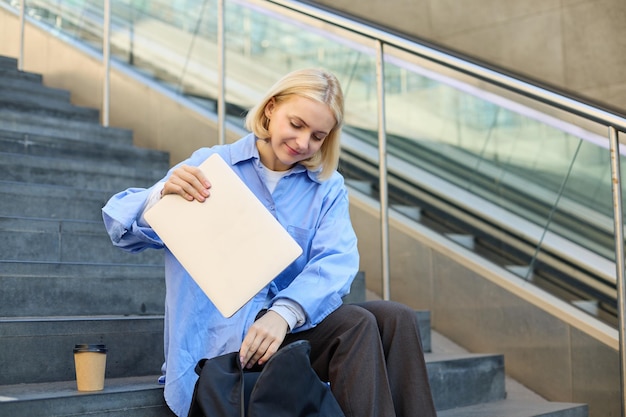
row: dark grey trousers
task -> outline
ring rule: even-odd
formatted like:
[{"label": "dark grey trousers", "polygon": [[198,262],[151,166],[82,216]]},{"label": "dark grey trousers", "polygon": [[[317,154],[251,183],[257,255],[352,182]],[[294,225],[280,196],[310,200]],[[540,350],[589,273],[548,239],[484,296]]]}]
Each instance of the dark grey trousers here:
[{"label": "dark grey trousers", "polygon": [[287,335],[284,344],[304,339],[311,344],[310,362],[320,379],[330,382],[331,390],[347,417],[437,417],[430,389],[416,315],[415,311],[402,304],[389,301],[371,301],[358,304],[345,304],[332,313],[314,328],[306,331]]}]

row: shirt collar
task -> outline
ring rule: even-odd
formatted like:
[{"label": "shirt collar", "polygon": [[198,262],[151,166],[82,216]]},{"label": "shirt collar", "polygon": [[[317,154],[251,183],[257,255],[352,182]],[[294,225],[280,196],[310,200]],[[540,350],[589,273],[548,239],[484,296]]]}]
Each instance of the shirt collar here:
[{"label": "shirt collar", "polygon": [[[235,165],[241,162],[247,161],[254,158],[256,164],[261,164],[260,158],[256,144],[257,138],[251,133],[241,139],[233,143],[230,147],[230,152],[231,164]],[[315,182],[320,183],[319,175],[321,170],[312,171],[300,164],[297,164],[289,175],[292,175],[306,172],[310,179]]]}]

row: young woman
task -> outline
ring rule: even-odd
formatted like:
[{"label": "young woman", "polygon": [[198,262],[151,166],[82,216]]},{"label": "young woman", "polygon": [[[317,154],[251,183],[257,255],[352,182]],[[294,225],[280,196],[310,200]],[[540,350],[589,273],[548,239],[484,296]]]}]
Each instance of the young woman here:
[{"label": "young woman", "polygon": [[189,200],[205,201],[211,195],[211,183],[197,167],[211,154],[219,153],[259,199],[302,247],[304,253],[233,316],[225,319],[169,251],[165,247],[165,268],[167,289],[165,315],[165,397],[169,407],[179,416],[187,416],[197,376],[193,370],[198,360],[238,351],[243,365],[263,364],[283,345],[306,338],[311,344],[311,364],[321,379],[330,382],[331,390],[347,417],[435,416],[415,312],[401,304],[383,301],[343,305],[342,300],[359,268],[357,240],[350,221],[348,196],[342,176],[336,171],[340,149],[339,139],[343,118],[343,95],[338,80],[325,70],[307,69],[290,73],[277,82],[248,114],[245,125],[252,133],[231,144],[199,149],[187,160],[172,168],[162,180],[149,189],[131,188],[112,197],[103,209],[104,222],[114,245],[133,252],[151,248],[164,248],[164,244],[143,218],[143,213],[165,194],[177,194]]}]

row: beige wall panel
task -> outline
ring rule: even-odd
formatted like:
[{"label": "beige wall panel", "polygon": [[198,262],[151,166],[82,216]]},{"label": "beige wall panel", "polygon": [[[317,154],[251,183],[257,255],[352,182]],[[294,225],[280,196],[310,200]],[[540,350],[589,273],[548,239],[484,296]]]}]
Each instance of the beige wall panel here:
[{"label": "beige wall panel", "polygon": [[555,401],[572,401],[569,356],[569,326],[496,285],[489,282],[443,255],[434,253],[433,258],[435,281],[435,314],[434,327],[444,334],[454,335],[454,340],[474,352],[492,353],[497,352],[505,354],[507,372],[520,382],[531,381],[536,392]]},{"label": "beige wall panel", "polygon": [[429,309],[432,305],[433,291],[431,254],[431,248],[417,241],[398,227],[391,226],[389,231],[390,235],[389,243],[390,247],[390,293],[391,299],[401,302],[415,309]]},{"label": "beige wall panel", "polygon": [[433,269],[433,304],[431,308],[433,327],[474,352],[501,353],[505,355],[507,373],[542,396],[552,401],[580,402],[590,404],[592,417],[618,416],[620,402],[618,352],[612,349],[493,283],[476,274],[447,255],[431,249]]},{"label": "beige wall panel", "polygon": [[589,3],[589,0],[561,0],[561,6],[563,7],[567,7],[578,4],[583,3]]},{"label": "beige wall panel", "polygon": [[392,1],[384,0],[370,0],[366,1],[358,0],[323,0],[313,2],[320,4],[360,17],[369,21],[373,21],[388,27],[393,27],[400,31],[407,33],[421,36],[426,38],[430,38],[432,28],[430,20],[430,0],[396,0]]},{"label": "beige wall panel", "polygon": [[19,57],[19,42],[14,41],[19,38],[19,21],[14,15],[6,12],[0,8],[0,54],[6,56],[17,58]]},{"label": "beige wall panel", "polygon": [[144,85],[138,83],[124,74],[116,73],[111,78],[112,89],[111,94],[111,124],[118,126],[134,126],[134,141],[137,146],[170,151],[170,164],[175,164],[188,157],[192,152],[201,147],[217,144],[217,134],[214,124],[203,117]]},{"label": "beige wall panel", "polygon": [[605,346],[598,346],[597,342],[586,334],[576,329],[571,329],[573,396],[577,401],[590,404],[590,415],[606,417],[621,417],[621,397],[618,389],[620,385],[619,358],[618,352]]},{"label": "beige wall panel", "polygon": [[[71,91],[70,101],[75,105],[100,109],[103,101],[103,74],[101,61],[85,55],[74,49],[66,46],[63,42],[50,38],[46,39],[39,31],[36,36],[41,38],[40,42],[29,44],[25,65],[27,70],[33,67],[37,68],[37,72],[44,74],[44,84],[53,87]],[[40,55],[40,48],[47,51],[48,55]],[[38,45],[46,45],[43,48]]]},{"label": "beige wall panel", "polygon": [[[432,254],[429,247],[416,240],[400,226],[391,223],[389,233],[390,259],[390,292],[391,299],[401,302],[415,309],[430,309],[433,295]],[[382,297],[382,276],[380,236],[380,223],[378,209],[372,210],[353,204],[350,209],[353,226],[359,239],[358,244],[361,256],[360,261],[360,269],[365,272],[367,288]]]},{"label": "beige wall panel", "polygon": [[626,2],[622,0],[523,0],[519,1],[479,0],[461,2],[453,0],[429,0],[428,4],[394,0],[387,2],[364,2],[357,0],[343,0],[337,1],[322,0],[316,2],[351,13],[365,19],[438,44],[504,68],[594,99],[620,109],[626,109],[626,95],[621,93],[625,82],[626,40]]},{"label": "beige wall panel", "polygon": [[135,82],[117,73],[111,73],[111,91],[110,95],[111,105],[111,123],[118,127],[133,126],[142,128],[134,130],[134,143],[138,146],[146,148],[163,149],[163,145],[158,140],[158,128],[159,120],[156,118],[152,119],[152,114],[155,104],[150,98],[153,95],[158,94],[148,87]]},{"label": "beige wall panel", "polygon": [[573,89],[578,91],[626,83],[626,36],[624,32],[626,17],[626,1],[617,2],[613,0],[598,0],[598,1],[575,4],[563,9],[563,37],[566,83]]},{"label": "beige wall panel", "polygon": [[380,224],[376,217],[372,216],[371,212],[360,207],[351,205],[350,210],[351,220],[356,233],[358,237],[358,246],[360,254],[360,268],[365,274],[366,288],[381,296],[382,294],[381,273]]},{"label": "beige wall panel", "polygon": [[[611,104],[615,108],[622,111],[620,113],[626,113],[626,82],[615,84],[595,88],[581,89],[581,93],[584,95],[600,102]],[[604,128],[599,132],[602,134],[606,132],[606,128]],[[624,71],[626,72],[626,67]]]},{"label": "beige wall panel", "polygon": [[506,25],[521,20],[525,20],[541,14],[552,13],[560,7],[560,0],[537,0],[515,1],[489,0],[475,0],[460,2],[456,0],[430,0],[429,5],[434,37],[438,39],[458,35],[487,27]]},{"label": "beige wall panel", "polygon": [[449,36],[438,40],[454,50],[458,50],[488,62],[495,62],[504,67],[524,74],[528,76],[546,80],[553,84],[564,86],[563,54],[560,36],[560,14],[557,9],[504,23],[488,25],[454,36]]}]

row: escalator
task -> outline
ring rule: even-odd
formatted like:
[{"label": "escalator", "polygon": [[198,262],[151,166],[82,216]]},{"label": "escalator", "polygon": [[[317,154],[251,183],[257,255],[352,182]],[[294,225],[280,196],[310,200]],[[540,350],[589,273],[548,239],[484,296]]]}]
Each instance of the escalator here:
[{"label": "escalator", "polygon": [[[419,179],[394,170],[390,163],[388,178],[389,207],[417,207],[420,211],[419,222],[440,234],[453,236],[466,235],[472,239],[472,248],[476,253],[500,266],[510,269],[514,272],[523,271],[522,277],[548,292],[583,308],[605,322],[617,327],[616,283],[584,263],[578,262],[556,251],[543,250],[538,257],[536,252],[537,242],[521,236],[515,226],[494,222],[489,213],[472,210],[443,193],[433,192],[432,187],[426,187]],[[553,208],[544,202],[518,189],[503,187],[487,175],[477,176],[473,170],[465,167],[454,158],[398,136],[387,137],[389,155],[400,155],[404,158],[410,157],[413,165],[425,167],[437,173],[445,170],[445,177],[470,178],[474,186],[480,186],[482,194],[498,194],[517,209],[547,214]],[[363,158],[349,149],[344,148],[339,169],[346,178],[366,182],[372,190],[373,197],[378,197],[378,165]],[[552,217],[553,224],[581,239],[593,240],[599,245],[613,245],[612,232],[603,231],[586,219],[559,212]],[[375,146],[376,132],[363,132],[347,127],[346,131],[357,136]],[[520,182],[525,180],[524,174],[530,175],[520,168]],[[588,309],[591,304],[595,307],[592,312]]]}]

